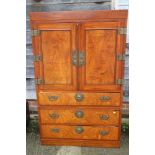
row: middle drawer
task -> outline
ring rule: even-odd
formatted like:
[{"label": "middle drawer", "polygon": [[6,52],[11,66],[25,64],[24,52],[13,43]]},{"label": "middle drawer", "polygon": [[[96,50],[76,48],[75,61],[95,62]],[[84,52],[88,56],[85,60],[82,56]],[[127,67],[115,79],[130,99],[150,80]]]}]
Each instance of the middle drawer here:
[{"label": "middle drawer", "polygon": [[72,107],[55,107],[53,108],[41,108],[39,109],[40,115],[40,120],[42,124],[51,124],[49,123],[56,124],[82,124],[89,125],[93,124],[108,125],[117,125],[119,124],[119,120],[120,114],[119,110],[104,108],[98,108],[94,107],[92,108],[80,107],[76,108]]}]

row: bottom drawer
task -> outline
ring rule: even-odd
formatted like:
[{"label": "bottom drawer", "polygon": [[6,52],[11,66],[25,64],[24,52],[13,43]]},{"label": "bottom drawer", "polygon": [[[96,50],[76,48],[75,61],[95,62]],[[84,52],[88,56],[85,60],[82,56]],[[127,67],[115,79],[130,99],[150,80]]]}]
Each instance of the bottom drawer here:
[{"label": "bottom drawer", "polygon": [[118,140],[119,130],[119,128],[114,126],[80,126],[76,126],[58,125],[41,125],[41,138],[60,138],[77,139],[87,139],[110,140]]}]

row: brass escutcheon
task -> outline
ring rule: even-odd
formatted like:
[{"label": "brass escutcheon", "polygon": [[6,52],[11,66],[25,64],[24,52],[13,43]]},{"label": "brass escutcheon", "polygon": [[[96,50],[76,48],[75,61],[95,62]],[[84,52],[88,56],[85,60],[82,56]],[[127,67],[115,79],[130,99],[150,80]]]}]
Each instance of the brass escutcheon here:
[{"label": "brass escutcheon", "polygon": [[79,118],[83,118],[84,116],[84,112],[82,111],[76,111],[75,114],[76,117]]},{"label": "brass escutcheon", "polygon": [[79,134],[80,134],[84,131],[83,127],[78,126],[75,128],[75,132]]},{"label": "brass escutcheon", "polygon": [[76,101],[82,101],[84,99],[84,95],[80,93],[76,93],[78,94],[75,94],[75,97]]}]

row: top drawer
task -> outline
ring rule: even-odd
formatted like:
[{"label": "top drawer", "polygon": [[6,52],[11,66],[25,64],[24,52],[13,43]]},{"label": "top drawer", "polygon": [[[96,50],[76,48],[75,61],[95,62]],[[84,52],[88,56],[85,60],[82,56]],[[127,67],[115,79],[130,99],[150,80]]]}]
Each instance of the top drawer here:
[{"label": "top drawer", "polygon": [[110,106],[119,106],[120,104],[120,93],[98,93],[80,92],[39,92],[38,99],[39,97],[39,104],[42,105],[87,105]]}]

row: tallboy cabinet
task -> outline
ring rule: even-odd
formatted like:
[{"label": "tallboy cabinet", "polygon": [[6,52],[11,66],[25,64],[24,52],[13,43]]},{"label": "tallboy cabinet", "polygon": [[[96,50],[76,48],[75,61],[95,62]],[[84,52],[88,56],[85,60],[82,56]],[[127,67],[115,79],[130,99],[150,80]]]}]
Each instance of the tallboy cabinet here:
[{"label": "tallboy cabinet", "polygon": [[37,97],[39,109],[40,138],[42,144],[51,145],[66,145],[89,146],[112,147],[120,147],[121,116],[122,96],[123,72],[126,32],[127,14],[127,10],[111,11],[69,11],[47,12],[31,12],[30,16],[32,35],[32,42],[34,58],[35,79],[36,83]]}]

